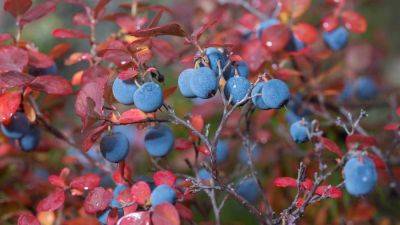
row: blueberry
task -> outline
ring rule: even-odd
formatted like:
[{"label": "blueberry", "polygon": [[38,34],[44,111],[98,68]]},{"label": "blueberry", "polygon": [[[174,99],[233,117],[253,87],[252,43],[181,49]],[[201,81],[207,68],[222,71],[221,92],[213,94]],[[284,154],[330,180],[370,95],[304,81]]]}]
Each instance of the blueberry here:
[{"label": "blueberry", "polygon": [[287,43],[286,47],[285,47],[287,51],[298,51],[302,50],[305,46],[305,44],[300,40],[293,34],[292,34],[290,38],[288,43]]},{"label": "blueberry", "polygon": [[354,89],[354,85],[353,83],[348,81],[349,82],[346,82],[344,87],[339,97],[339,100],[342,101],[350,100],[353,96]]},{"label": "blueberry", "polygon": [[134,94],[138,88],[133,80],[123,80],[119,78],[116,78],[113,83],[112,90],[114,97],[118,102],[126,105],[130,105],[134,103]]},{"label": "blueberry", "polygon": [[54,64],[51,66],[46,68],[42,68],[30,67],[28,73],[33,76],[51,75],[55,75],[58,74],[58,69],[56,64]]},{"label": "blueberry", "polygon": [[290,95],[289,89],[287,85],[282,81],[277,79],[273,79],[268,81],[267,81],[265,85],[263,85],[262,92],[262,98],[265,104],[268,108],[277,109],[281,108],[284,105],[289,101]]},{"label": "blueberry", "polygon": [[327,44],[330,49],[334,51],[338,51],[342,49],[347,45],[349,37],[349,32],[343,27],[341,26],[329,32],[324,32],[323,35],[324,42]]},{"label": "blueberry", "polygon": [[[244,147],[242,147],[239,152],[239,161],[243,164],[250,164],[250,160],[248,156],[247,149]],[[258,146],[254,147],[251,152],[251,157],[252,161],[257,161],[261,156],[261,148]]]},{"label": "blueberry", "polygon": [[190,81],[191,77],[195,75],[196,71],[195,69],[186,69],[180,73],[178,80],[178,86],[180,91],[184,97],[191,98],[196,97],[196,96],[192,91],[190,87]]},{"label": "blueberry", "polygon": [[302,120],[301,120],[294,123],[290,126],[290,134],[293,140],[297,143],[301,143],[305,142],[309,140],[308,133],[308,124],[306,121]]},{"label": "blueberry", "polygon": [[142,110],[142,111],[147,113],[156,111],[156,110],[162,106],[163,102],[163,93],[161,87],[157,83],[151,82],[147,82],[142,85],[134,94],[134,103],[138,109]]},{"label": "blueberry", "polygon": [[248,64],[244,61],[237,61],[239,62],[235,62],[232,66],[229,73],[224,73],[224,76],[225,80],[228,80],[236,75],[236,71],[234,70],[237,70],[237,75],[243,77],[248,78],[249,74],[249,69]]},{"label": "blueberry", "polygon": [[126,136],[128,140],[130,145],[133,145],[135,141],[136,128],[135,126],[131,124],[132,125],[116,125],[112,127],[112,131],[115,132],[119,132]]},{"label": "blueberry", "polygon": [[209,68],[207,67],[201,67],[197,69],[195,69],[195,74],[191,78],[189,84],[190,84],[190,88],[195,95],[200,98],[207,99],[211,97],[215,94],[218,87],[218,82],[214,72]]},{"label": "blueberry", "polygon": [[346,163],[344,167],[344,172],[343,172],[346,191],[347,190],[351,195],[358,196],[367,194],[372,191],[377,182],[377,172],[373,161],[367,156],[357,156],[349,159]]},{"label": "blueberry", "polygon": [[212,178],[212,176],[210,172],[204,168],[203,168],[198,171],[198,175],[199,179],[206,181],[207,180],[211,180]]},{"label": "blueberry", "polygon": [[356,80],[355,85],[355,95],[361,100],[369,100],[373,98],[377,95],[378,91],[377,85],[376,84],[374,80],[369,77],[360,77]]},{"label": "blueberry", "polygon": [[170,186],[163,184],[158,186],[152,191],[150,199],[151,201],[152,207],[154,207],[160,204],[165,203],[169,203],[174,204],[176,200],[176,195],[175,190],[170,187]]},{"label": "blueberry", "polygon": [[239,183],[236,189],[237,193],[249,202],[255,204],[260,197],[261,191],[258,185],[256,180],[252,178],[247,178]]},{"label": "blueberry", "polygon": [[120,184],[118,185],[114,188],[112,201],[110,203],[110,207],[118,208],[122,208],[122,206],[118,200],[118,197],[120,193],[128,188],[126,185]]},{"label": "blueberry", "polygon": [[25,134],[29,132],[30,126],[29,121],[25,115],[25,114],[20,112],[16,112],[11,118],[11,119],[10,123],[6,125],[2,124],[1,129],[4,135],[10,138],[16,139],[20,138]]},{"label": "blueberry", "polygon": [[166,155],[172,150],[174,143],[174,136],[172,131],[168,126],[160,124],[161,125],[153,126],[155,127],[150,127],[146,132],[144,139],[144,144],[146,149],[151,156],[157,157],[161,157]]},{"label": "blueberry", "polygon": [[225,161],[228,157],[229,153],[229,142],[226,140],[219,140],[216,147],[216,161],[217,163],[221,163]]},{"label": "blueberry", "polygon": [[117,163],[125,159],[129,151],[129,142],[125,135],[121,133],[117,132],[109,134],[108,134],[104,136],[101,140],[100,145],[100,149],[102,154],[105,159],[111,162],[116,163]]},{"label": "blueberry", "polygon": [[32,125],[27,133],[26,133],[18,140],[21,150],[27,152],[34,150],[38,145],[40,140],[40,130],[37,126],[33,125]]},{"label": "blueberry", "polygon": [[256,29],[257,37],[260,38],[262,37],[262,32],[272,26],[275,25],[279,24],[281,22],[277,19],[275,18],[271,18],[269,19],[264,21],[260,23],[258,27]]},{"label": "blueberry", "polygon": [[250,83],[245,77],[236,76],[229,79],[224,88],[224,93],[226,97],[226,98],[231,100],[231,104],[236,104],[240,102],[246,98],[248,93],[251,88],[251,84]]},{"label": "blueberry", "polygon": [[228,60],[227,56],[216,48],[212,47],[205,49],[205,53],[208,58],[210,67],[214,72],[216,76],[217,75],[219,74],[218,61],[220,61],[221,69],[222,70],[225,66]]},{"label": "blueberry", "polygon": [[[106,209],[101,215],[97,217],[97,218],[101,225],[107,225],[107,222],[108,216],[111,211],[111,209]],[[122,208],[119,208],[118,211],[118,217],[120,218],[124,216],[124,212]]]},{"label": "blueberry", "polygon": [[261,97],[263,86],[267,83],[263,81],[259,82],[253,87],[251,94],[253,103],[257,108],[262,109],[269,109],[269,108],[265,103],[262,98],[262,95]]}]

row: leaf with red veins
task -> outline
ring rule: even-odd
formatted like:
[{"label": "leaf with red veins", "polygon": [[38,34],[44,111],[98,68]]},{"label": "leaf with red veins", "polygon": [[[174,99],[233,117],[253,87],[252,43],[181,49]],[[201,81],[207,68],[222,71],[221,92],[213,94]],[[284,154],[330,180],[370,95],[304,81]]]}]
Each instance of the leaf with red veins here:
[{"label": "leaf with red veins", "polygon": [[175,141],[175,149],[180,150],[187,150],[192,148],[193,146],[192,142],[189,140],[182,138],[177,138]]},{"label": "leaf with red veins", "polygon": [[28,55],[26,51],[20,48],[19,48],[12,46],[1,46],[0,49],[0,73],[8,72],[9,71],[13,71],[22,72],[23,68],[28,64]]},{"label": "leaf with red veins", "polygon": [[20,105],[21,101],[21,93],[17,91],[10,91],[4,93],[0,95],[0,121],[1,123],[8,122],[10,119],[18,109]]},{"label": "leaf with red veins", "polygon": [[50,67],[55,64],[54,63],[53,59],[45,54],[42,53],[35,50],[29,49],[28,52],[29,61],[29,65],[36,68],[46,68]]},{"label": "leaf with red veins", "polygon": [[90,149],[100,136],[107,128],[109,126],[105,125],[101,125],[101,126],[93,128],[88,131],[84,133],[84,137],[82,145],[82,150],[86,152],[87,151]]},{"label": "leaf with red veins", "polygon": [[65,193],[63,189],[59,188],[57,188],[57,189],[45,198],[41,200],[37,206],[36,210],[39,212],[46,211],[54,211],[61,207],[64,204],[65,200]]},{"label": "leaf with red veins", "polygon": [[150,187],[146,182],[142,181],[139,181],[133,185],[132,186],[130,190],[131,190],[131,193],[134,197],[135,198],[135,202],[141,205],[143,205],[147,203],[150,199],[151,191]]},{"label": "leaf with red veins", "polygon": [[329,139],[328,138],[320,137],[320,141],[324,147],[325,148],[330,151],[336,154],[340,157],[344,156],[343,155],[343,152],[341,150],[337,145],[336,143]]},{"label": "leaf with red veins", "polygon": [[126,189],[119,193],[119,195],[117,197],[117,201],[123,206],[127,205],[131,205],[131,204],[135,203],[135,197],[131,194],[131,190],[130,189]]},{"label": "leaf with red veins", "polygon": [[120,67],[128,64],[132,62],[133,60],[132,56],[128,51],[120,49],[109,49],[107,50],[106,50],[103,56],[103,59],[107,61],[111,62]]},{"label": "leaf with red veins", "polygon": [[142,211],[140,212],[136,212],[128,214],[124,216],[119,219],[117,225],[149,225],[151,224],[150,217],[150,211]]},{"label": "leaf with red veins", "polygon": [[278,24],[270,27],[265,30],[264,31],[262,35],[262,42],[266,48],[272,52],[277,52],[283,50],[286,46],[290,38],[290,33],[289,29],[286,25],[282,24]]},{"label": "leaf with red veins", "polygon": [[130,33],[132,35],[138,37],[154,37],[164,35],[168,35],[184,37],[186,36],[186,34],[182,27],[179,24],[175,23],[170,23],[161,26],[141,29]]},{"label": "leaf with red veins", "polygon": [[165,184],[171,187],[173,187],[175,183],[176,179],[176,177],[172,172],[167,170],[162,170],[164,171],[158,171],[153,175],[153,179],[157,187],[159,185]]},{"label": "leaf with red veins", "polygon": [[54,186],[61,188],[63,188],[63,189],[68,186],[65,183],[64,179],[63,179],[56,175],[50,175],[48,178],[49,183],[53,185]]},{"label": "leaf with red veins", "polygon": [[113,195],[111,191],[106,190],[102,187],[98,187],[90,191],[84,202],[84,208],[87,213],[93,214],[103,210],[107,208],[113,197]]},{"label": "leaf with red veins", "polygon": [[63,28],[58,28],[60,29],[54,29],[52,33],[53,37],[65,39],[69,38],[72,39],[84,39],[89,38],[89,35],[80,30],[67,29]]},{"label": "leaf with red veins", "polygon": [[180,225],[180,220],[178,212],[174,206],[172,204],[168,203],[164,203],[158,205],[154,208],[151,220],[152,220],[153,224],[154,225]]},{"label": "leaf with red veins", "polygon": [[132,67],[131,67],[127,69],[119,72],[118,74],[118,78],[123,79],[121,80],[126,80],[131,79],[137,76],[138,74],[138,73],[137,69],[136,69]]},{"label": "leaf with red veins", "polygon": [[138,109],[130,109],[122,113],[119,119],[119,123],[122,124],[128,124],[137,122],[146,120],[147,118],[146,114],[142,111]]},{"label": "leaf with red veins", "polygon": [[18,220],[17,225],[40,225],[40,223],[36,217],[30,213],[25,213],[21,214],[18,218]]},{"label": "leaf with red veins", "polygon": [[330,198],[337,199],[337,198],[341,198],[342,194],[342,190],[340,188],[331,186],[323,185],[317,188],[315,193],[322,196],[326,196]]},{"label": "leaf with red veins", "polygon": [[39,19],[55,11],[56,9],[56,5],[58,4],[59,0],[47,0],[35,6],[24,13],[20,21],[20,23],[23,27],[26,24]]},{"label": "leaf with red veins", "polygon": [[71,188],[76,189],[82,191],[91,190],[99,186],[100,182],[101,179],[100,179],[99,175],[91,173],[74,178],[71,182],[70,185]]},{"label": "leaf with red veins", "polygon": [[15,18],[16,17],[23,14],[31,7],[32,3],[32,1],[30,0],[5,0],[3,9],[8,12],[12,14]]},{"label": "leaf with red veins", "polygon": [[358,13],[353,11],[346,11],[342,13],[342,19],[346,28],[352,32],[355,33],[359,34],[364,33],[367,29],[367,22],[365,18],[365,17]]},{"label": "leaf with red veins", "polygon": [[242,56],[244,60],[248,63],[249,68],[252,72],[256,71],[267,61],[271,60],[272,56],[270,52],[265,48],[260,40],[256,39],[250,41],[245,44],[244,45],[242,49]]},{"label": "leaf with red veins", "polygon": [[34,90],[45,92],[45,93],[55,95],[69,95],[73,93],[73,91],[72,86],[69,81],[64,78],[60,76],[48,75],[42,75],[44,76],[39,76],[34,79],[30,84],[29,86]]},{"label": "leaf with red veins", "polygon": [[289,177],[277,177],[279,178],[275,178],[275,180],[273,182],[274,186],[279,187],[297,187],[297,180],[293,178]]},{"label": "leaf with red veins", "polygon": [[313,26],[307,23],[299,23],[294,26],[293,27],[293,32],[296,37],[297,38],[301,41],[307,44],[312,44],[316,41],[318,37],[318,33],[317,29]]},{"label": "leaf with red veins", "polygon": [[34,80],[34,77],[30,75],[19,72],[14,71],[10,71],[0,75],[0,88],[8,88],[19,87],[23,87],[27,85]]}]

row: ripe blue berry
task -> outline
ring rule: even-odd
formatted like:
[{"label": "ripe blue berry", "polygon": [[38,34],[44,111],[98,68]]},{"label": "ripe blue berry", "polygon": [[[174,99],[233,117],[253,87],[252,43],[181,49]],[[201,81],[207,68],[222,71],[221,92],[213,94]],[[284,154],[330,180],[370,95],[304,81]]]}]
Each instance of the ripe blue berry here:
[{"label": "ripe blue berry", "polygon": [[217,75],[219,74],[218,61],[220,61],[221,69],[222,70],[226,64],[228,59],[227,56],[216,48],[212,47],[205,49],[205,53],[208,58],[210,67],[214,72],[216,76]]},{"label": "ripe blue berry", "polygon": [[287,45],[286,46],[286,50],[289,51],[298,51],[302,50],[305,46],[305,44],[300,40],[293,34],[292,34]]},{"label": "ripe blue berry", "polygon": [[327,44],[330,49],[334,51],[338,51],[342,49],[347,45],[349,37],[349,33],[345,28],[341,26],[329,32],[324,32],[323,35],[324,42]]},{"label": "ripe blue berry", "polygon": [[51,66],[46,68],[42,68],[30,67],[28,72],[29,72],[30,75],[35,76],[50,75],[54,75],[58,74],[58,69],[56,64],[54,64]]},{"label": "ripe blue berry", "polygon": [[198,175],[199,179],[206,181],[207,180],[211,180],[212,178],[212,176],[210,172],[204,168],[203,168],[198,171]]},{"label": "ripe blue berry", "polygon": [[[251,162],[248,156],[247,149],[244,147],[242,147],[239,152],[239,161],[243,164],[250,164]],[[251,152],[251,157],[252,161],[256,161],[260,158],[262,151],[261,153],[261,148],[258,146],[254,147]]]},{"label": "ripe blue berry", "polygon": [[275,18],[271,18],[269,19],[264,21],[260,23],[258,27],[256,29],[258,39],[259,38],[263,37],[262,36],[262,32],[272,26],[275,25],[279,24],[281,22],[277,19]]},{"label": "ripe blue berry", "polygon": [[358,196],[367,194],[372,191],[377,182],[377,172],[373,161],[367,156],[356,156],[348,160],[345,165],[343,174],[344,176],[345,188],[351,195]]},{"label": "ripe blue berry", "polygon": [[229,142],[226,140],[219,140],[216,147],[216,161],[217,163],[221,163],[225,161],[228,157],[229,153]]},{"label": "ripe blue berry", "polygon": [[127,138],[131,146],[132,145],[133,145],[135,141],[136,127],[133,125],[115,125],[117,126],[113,126],[112,129],[113,132],[119,132],[125,135]]},{"label": "ripe blue berry", "polygon": [[262,92],[263,86],[267,83],[263,81],[259,82],[253,87],[253,88],[251,93],[252,99],[253,104],[259,109],[269,109],[269,108],[265,103],[262,98]]},{"label": "ripe blue berry", "polygon": [[237,193],[244,198],[249,202],[254,204],[255,203],[256,203],[260,196],[261,192],[261,191],[257,183],[257,181],[252,178],[247,178],[239,183],[236,189]]},{"label": "ripe blue berry", "polygon": [[113,83],[112,90],[114,98],[120,103],[127,105],[130,105],[134,103],[134,94],[138,88],[133,80],[123,80],[119,78],[116,78]]},{"label": "ripe blue berry", "polygon": [[273,79],[268,81],[263,85],[262,92],[262,98],[265,104],[268,108],[277,109],[281,108],[284,105],[289,101],[290,95],[289,89],[287,85],[282,81],[277,79]]},{"label": "ripe blue berry", "polygon": [[112,201],[110,203],[110,207],[118,208],[122,208],[122,206],[118,200],[118,197],[120,193],[128,188],[126,185],[121,184],[119,185],[118,185],[114,188]]},{"label": "ripe blue berry", "polygon": [[195,75],[191,77],[189,84],[190,84],[190,88],[195,95],[200,98],[207,99],[213,96],[215,93],[218,87],[218,82],[214,72],[209,68],[207,67],[201,67],[197,69],[195,69]]},{"label": "ripe blue berry", "polygon": [[377,95],[378,91],[378,90],[377,86],[374,80],[369,77],[360,77],[356,80],[355,85],[355,95],[361,100],[369,100],[373,98]]},{"label": "ripe blue berry", "polygon": [[224,73],[224,76],[225,80],[229,80],[231,78],[235,76],[236,72],[235,70],[237,70],[237,74],[238,76],[248,78],[249,74],[249,70],[248,65],[245,61],[237,61],[239,62],[235,62],[230,71],[230,73]]},{"label": "ripe blue berry", "polygon": [[151,199],[152,208],[160,204],[165,203],[169,203],[174,204],[176,200],[176,195],[175,190],[170,187],[170,186],[163,184],[158,186],[152,191],[150,199]]},{"label": "ripe blue berry", "polygon": [[186,69],[180,73],[178,80],[178,85],[179,89],[183,96],[189,98],[193,98],[197,96],[192,92],[192,91],[190,87],[190,80],[192,76],[195,76],[196,70],[194,69]]},{"label": "ripe blue berry", "polygon": [[34,150],[38,145],[40,140],[40,130],[37,126],[33,125],[32,125],[27,133],[26,133],[18,140],[21,150],[27,152]]},{"label": "ripe blue berry", "polygon": [[231,104],[236,104],[240,102],[246,98],[249,91],[251,87],[250,83],[246,78],[238,76],[236,76],[229,79],[225,86],[224,91],[226,98],[231,100]]},{"label": "ripe blue berry", "polygon": [[294,123],[290,126],[290,134],[293,140],[297,143],[301,143],[305,142],[309,140],[308,133],[308,123],[305,121],[301,120]]},{"label": "ripe blue berry", "polygon": [[149,82],[145,83],[140,87],[138,89],[134,94],[134,103],[138,109],[142,110],[142,111],[147,113],[156,111],[156,110],[162,106],[163,102],[163,95],[161,87],[157,83],[153,82]]},{"label": "ripe blue berry", "polygon": [[[97,217],[98,220],[101,225],[107,225],[107,221],[109,214],[110,213],[112,209],[106,209],[101,215]],[[118,211],[118,218],[122,218],[120,217],[124,216],[124,212],[122,208],[119,208]]]},{"label": "ripe blue berry", "polygon": [[160,124],[161,125],[153,126],[155,127],[150,127],[146,132],[144,139],[144,144],[147,151],[151,156],[158,157],[162,157],[166,155],[172,150],[174,143],[174,136],[172,131],[168,126]]},{"label": "ripe blue berry", "polygon": [[125,135],[121,134],[123,133],[115,132],[117,133],[113,133],[105,135],[102,139],[100,143],[100,149],[102,154],[105,159],[111,162],[116,163],[117,163],[123,160],[127,155],[129,151],[129,142]]},{"label": "ripe blue berry", "polygon": [[11,118],[11,119],[10,123],[6,125],[2,124],[1,129],[4,135],[10,138],[16,139],[20,138],[25,134],[29,132],[30,125],[28,120],[24,113],[18,112],[16,112]]}]

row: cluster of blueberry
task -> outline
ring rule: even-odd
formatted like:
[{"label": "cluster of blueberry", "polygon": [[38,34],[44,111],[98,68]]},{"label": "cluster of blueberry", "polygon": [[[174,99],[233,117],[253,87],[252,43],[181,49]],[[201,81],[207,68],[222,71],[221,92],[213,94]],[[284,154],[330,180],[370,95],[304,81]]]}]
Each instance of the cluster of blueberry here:
[{"label": "cluster of blueberry", "polygon": [[8,124],[1,124],[1,129],[4,135],[9,138],[13,139],[17,139],[20,147],[22,151],[28,152],[34,150],[38,146],[40,139],[40,130],[35,124],[31,124],[25,114],[21,112],[16,112],[12,117]]}]

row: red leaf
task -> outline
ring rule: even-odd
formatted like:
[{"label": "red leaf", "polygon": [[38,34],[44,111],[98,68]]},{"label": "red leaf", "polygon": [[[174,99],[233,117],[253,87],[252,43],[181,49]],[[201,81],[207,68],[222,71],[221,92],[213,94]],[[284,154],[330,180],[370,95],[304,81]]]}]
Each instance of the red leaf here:
[{"label": "red leaf", "polygon": [[135,68],[131,67],[123,71],[119,72],[118,77],[119,78],[123,80],[127,80],[135,77],[138,75],[138,71]]},{"label": "red leaf", "polygon": [[191,125],[197,130],[197,131],[202,132],[204,125],[204,120],[202,116],[200,115],[192,115],[190,118]]},{"label": "red leaf", "polygon": [[79,191],[91,190],[99,186],[100,182],[100,177],[96,174],[95,174],[90,173],[85,175],[77,177],[72,180],[70,184],[71,188],[81,190]]},{"label": "red leaf", "polygon": [[367,136],[359,134],[354,134],[346,137],[346,143],[347,149],[352,150],[358,143],[359,147],[358,149],[363,149],[369,147],[378,145],[377,144],[377,142],[375,138],[370,136]]},{"label": "red leaf", "polygon": [[188,207],[187,207],[181,203],[176,203],[175,206],[180,216],[181,217],[186,220],[191,221],[193,220],[193,214],[192,210]]},{"label": "red leaf", "polygon": [[291,15],[295,18],[299,17],[304,14],[310,6],[311,2],[311,0],[283,0],[281,1],[282,5],[282,11],[285,11],[291,13]]},{"label": "red leaf", "polygon": [[335,29],[339,26],[339,19],[335,16],[331,15],[323,18],[321,22],[322,24],[323,29],[328,32],[329,32]]},{"label": "red leaf", "polygon": [[98,1],[98,2],[95,8],[94,9],[94,18],[98,18],[99,13],[102,12],[105,7],[111,0],[102,0]]},{"label": "red leaf", "polygon": [[26,51],[16,47],[12,46],[3,46],[1,47],[0,48],[0,73],[2,73],[10,71],[16,71],[21,72],[23,69],[28,63],[28,55]]},{"label": "red leaf", "polygon": [[34,77],[29,75],[14,71],[10,71],[0,75],[0,88],[4,88],[21,87],[26,85],[30,83],[34,78]]},{"label": "red leaf", "polygon": [[76,25],[86,26],[90,26],[90,20],[86,13],[76,13],[73,17],[73,23]]},{"label": "red leaf", "polygon": [[399,117],[400,115],[400,108],[399,106],[396,110],[396,113]]},{"label": "red leaf", "polygon": [[4,10],[9,12],[10,13],[15,17],[16,17],[23,14],[31,7],[32,3],[32,1],[30,0],[5,0],[4,5]]},{"label": "red leaf", "polygon": [[[87,119],[91,114],[92,110],[99,115],[102,115],[104,102],[104,98],[103,97],[106,80],[107,79],[99,78],[95,78],[84,85],[78,93],[77,98],[75,104],[75,110],[78,116],[80,116],[85,128],[87,123]],[[90,104],[94,102],[94,105]]]},{"label": "red leaf", "polygon": [[60,76],[49,75],[45,75],[43,76],[39,76],[34,79],[30,84],[30,87],[35,90],[42,91],[48,94],[61,95],[67,95],[72,94],[73,90],[72,89],[72,85],[64,78]]},{"label": "red leaf", "polygon": [[386,164],[380,157],[375,154],[369,153],[368,156],[372,159],[374,163],[376,168],[379,169],[384,169],[386,168]]},{"label": "red leaf", "polygon": [[145,203],[150,200],[151,190],[149,186],[146,182],[142,181],[139,181],[132,185],[131,189],[131,193],[135,198],[135,202],[136,202],[141,205],[147,204]]},{"label": "red leaf", "polygon": [[84,202],[84,208],[87,213],[93,214],[97,212],[101,211],[107,208],[113,197],[113,193],[101,187],[98,187],[90,191]]},{"label": "red leaf", "polygon": [[63,55],[71,48],[71,44],[67,43],[61,43],[56,45],[51,49],[51,50],[49,54],[48,53],[49,57],[50,57],[54,59],[58,58]]},{"label": "red leaf", "polygon": [[40,52],[33,50],[29,49],[28,51],[29,59],[29,65],[34,67],[37,68],[46,68],[51,67],[54,63],[54,61],[48,56]]},{"label": "red leaf", "polygon": [[176,177],[172,172],[165,170],[163,171],[158,171],[153,175],[153,179],[154,181],[156,186],[163,184],[165,184],[171,187],[173,187],[175,183],[176,179]]},{"label": "red leaf", "polygon": [[93,57],[88,53],[86,53],[76,52],[72,54],[65,60],[64,64],[67,65],[71,65],[75,64],[84,60],[88,61]]},{"label": "red leaf", "polygon": [[10,34],[6,33],[1,33],[0,36],[0,43],[5,41],[8,40],[13,39],[13,38]]},{"label": "red leaf", "polygon": [[64,203],[65,199],[65,193],[63,189],[59,188],[56,189],[56,190],[49,195],[44,199],[40,201],[36,209],[38,212],[45,211],[54,211],[61,207]]},{"label": "red leaf", "polygon": [[76,30],[60,28],[58,29],[53,30],[52,35],[57,38],[67,38],[84,39],[90,37],[82,31],[80,30]]},{"label": "red leaf", "polygon": [[86,152],[87,151],[90,149],[100,136],[103,132],[103,131],[107,129],[107,125],[102,125],[100,126],[95,128],[85,133],[85,137],[82,144],[82,150]]},{"label": "red leaf", "polygon": [[118,202],[121,203],[122,206],[129,205],[133,203],[135,203],[135,198],[131,193],[130,189],[126,189],[122,191],[121,191],[117,197]]},{"label": "red leaf", "polygon": [[304,203],[304,199],[302,198],[298,198],[297,202],[296,203],[296,207],[298,208],[302,207]]},{"label": "red leaf", "polygon": [[124,216],[119,220],[117,224],[120,225],[150,225],[150,211],[143,211],[139,212],[135,212]]},{"label": "red leaf", "polygon": [[317,188],[315,193],[319,195],[323,195],[334,199],[341,198],[342,194],[342,190],[340,188],[334,187],[331,186],[331,187],[324,185],[322,185]]},{"label": "red leaf", "polygon": [[51,175],[48,177],[48,181],[54,186],[61,188],[65,188],[67,185],[65,183],[64,179],[63,179],[60,177],[56,175]]},{"label": "red leaf", "polygon": [[122,124],[128,124],[137,122],[145,120],[147,117],[145,113],[138,109],[131,109],[122,113],[120,118],[119,119],[119,123]]},{"label": "red leaf", "polygon": [[272,58],[272,56],[270,52],[264,47],[262,42],[258,39],[254,39],[254,40],[247,42],[242,49],[242,56],[244,59],[248,64],[250,70],[252,71],[256,71],[263,65],[265,61],[273,59]]},{"label": "red leaf", "polygon": [[400,123],[390,123],[392,124],[388,124],[384,126],[384,130],[389,131],[396,131],[400,129]]},{"label": "red leaf", "polygon": [[162,203],[164,204],[160,204],[155,207],[152,215],[152,219],[153,225],[180,225],[180,220],[179,215],[176,209],[172,204],[168,203]]},{"label": "red leaf", "polygon": [[18,218],[18,223],[16,224],[21,225],[40,225],[40,223],[36,217],[30,213],[23,213],[25,214],[21,214]]},{"label": "red leaf", "polygon": [[138,37],[153,37],[163,35],[170,35],[183,37],[187,36],[185,32],[179,24],[174,23],[170,23],[165,25],[152,28],[147,28],[138,30],[130,33],[132,35]]},{"label": "red leaf", "polygon": [[307,178],[306,180],[301,183],[302,188],[304,188],[306,190],[311,190],[311,189],[313,186],[313,181],[311,179]]},{"label": "red leaf", "polygon": [[215,25],[218,21],[218,19],[210,19],[210,20],[199,28],[194,31],[191,35],[194,40],[199,40],[199,39],[204,32],[211,27]]},{"label": "red leaf", "polygon": [[117,224],[118,218],[119,218],[118,211],[120,209],[116,208],[112,208],[109,214],[108,213],[107,221],[107,225],[113,225]]},{"label": "red leaf", "polygon": [[280,177],[276,178],[273,182],[273,184],[277,187],[297,187],[297,180],[293,178],[289,177]]},{"label": "red leaf", "polygon": [[177,90],[177,86],[173,86],[168,88],[164,90],[163,89],[163,93],[164,99],[166,99],[170,96]]},{"label": "red leaf", "polygon": [[307,23],[297,23],[293,28],[294,35],[301,41],[307,44],[311,44],[315,42],[317,39],[318,33],[317,29],[313,26]]},{"label": "red leaf", "polygon": [[127,64],[132,62],[132,57],[130,53],[124,50],[118,49],[107,49],[103,57],[104,60],[109,61],[113,63],[118,66],[123,66]]},{"label": "red leaf", "polygon": [[268,28],[263,32],[262,37],[262,41],[263,43],[270,51],[275,52],[279,51],[285,48],[290,38],[290,32],[287,26],[282,24],[277,24],[279,25],[274,25]]},{"label": "red leaf", "polygon": [[181,138],[177,138],[175,141],[175,149],[180,150],[187,150],[191,148],[192,148],[193,145],[191,141],[186,139]]},{"label": "red leaf", "polygon": [[42,17],[46,16],[46,15],[55,11],[56,10],[56,6],[58,2],[58,0],[47,0],[42,3],[37,5],[26,12],[22,17],[20,22],[22,26],[28,23],[41,18]]},{"label": "red leaf", "polygon": [[2,123],[8,121],[18,109],[20,105],[21,101],[21,93],[13,91],[11,92],[7,92],[0,95],[0,122]]},{"label": "red leaf", "polygon": [[211,153],[209,149],[204,145],[201,145],[197,147],[197,150],[201,153],[207,156],[209,156]]},{"label": "red leaf", "polygon": [[342,153],[341,149],[336,145],[337,144],[329,139],[322,137],[320,137],[320,140],[323,146],[328,150],[336,154],[341,157],[343,156],[343,151]]},{"label": "red leaf", "polygon": [[365,32],[367,28],[367,22],[365,18],[365,17],[358,13],[353,11],[346,11],[342,13],[342,17],[345,27],[352,32],[360,34]]}]

